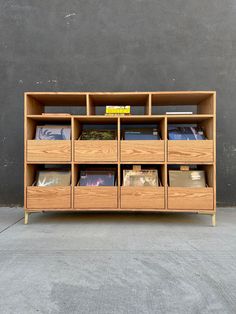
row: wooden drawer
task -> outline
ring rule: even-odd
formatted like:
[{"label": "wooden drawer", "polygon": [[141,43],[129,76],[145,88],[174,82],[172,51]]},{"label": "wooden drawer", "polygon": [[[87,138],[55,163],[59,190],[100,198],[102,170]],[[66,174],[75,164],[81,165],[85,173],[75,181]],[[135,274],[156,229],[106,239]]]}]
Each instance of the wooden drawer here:
[{"label": "wooden drawer", "polygon": [[164,161],[164,141],[162,140],[122,140],[121,143],[121,161]]},{"label": "wooden drawer", "polygon": [[27,161],[32,162],[59,162],[61,161],[66,162],[66,161],[70,162],[71,160],[71,141],[67,140],[28,140],[27,143]]},{"label": "wooden drawer", "polygon": [[168,190],[168,209],[199,210],[213,210],[213,188],[210,187],[206,188],[196,188],[174,187],[169,187]]},{"label": "wooden drawer", "polygon": [[149,209],[164,209],[164,187],[142,187],[126,186],[122,186],[121,189],[121,208],[124,209]]},{"label": "wooden drawer", "polygon": [[94,187],[90,186],[78,186],[74,188],[74,208],[79,209],[104,209],[109,208],[113,209],[117,208],[117,187],[103,186]]},{"label": "wooden drawer", "polygon": [[117,141],[115,140],[76,140],[75,143],[74,147],[75,151],[75,156],[74,154],[75,161],[117,161]]},{"label": "wooden drawer", "polygon": [[30,209],[69,209],[71,206],[71,187],[43,187],[29,186],[31,187],[27,187],[27,208]]},{"label": "wooden drawer", "polygon": [[177,162],[213,162],[213,141],[211,140],[169,140],[168,143],[168,161]]}]

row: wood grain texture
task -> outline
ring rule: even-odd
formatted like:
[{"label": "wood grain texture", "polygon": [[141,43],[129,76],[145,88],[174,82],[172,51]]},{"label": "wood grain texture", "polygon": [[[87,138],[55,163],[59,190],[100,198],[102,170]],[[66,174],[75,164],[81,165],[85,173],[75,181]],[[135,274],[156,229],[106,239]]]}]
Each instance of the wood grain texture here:
[{"label": "wood grain texture", "polygon": [[214,151],[213,148],[213,141],[211,140],[192,140],[194,141],[188,140],[168,140],[167,148],[168,150],[168,161],[175,162],[209,162],[213,162]]},{"label": "wood grain texture", "polygon": [[115,140],[76,140],[74,143],[74,150],[75,148],[74,155],[75,161],[79,161],[77,162],[84,161],[117,161],[117,141]]},{"label": "wood grain texture", "polygon": [[121,161],[154,161],[152,162],[164,161],[164,141],[162,140],[122,140],[120,144],[121,148],[120,154],[121,158]]},{"label": "wood grain texture", "polygon": [[27,208],[30,209],[55,209],[59,208],[63,209],[67,209],[71,208],[71,187],[42,187],[30,186],[28,187],[27,188]]},{"label": "wood grain texture", "polygon": [[140,208],[145,210],[146,209],[164,209],[164,199],[165,201],[164,192],[164,187],[138,187],[122,186],[121,189],[121,208],[124,209]]},{"label": "wood grain texture", "polygon": [[94,187],[88,186],[76,186],[74,189],[74,208],[89,209],[93,210],[94,209],[113,208],[117,208],[117,187],[103,186]]},{"label": "wood grain texture", "polygon": [[192,188],[168,187],[168,209],[178,209],[201,210],[213,210],[213,188],[210,187],[206,188]]},{"label": "wood grain texture", "polygon": [[66,161],[70,162],[71,160],[71,141],[67,140],[28,140],[27,143],[27,161],[32,162],[49,162],[47,161],[56,162],[66,162]]}]

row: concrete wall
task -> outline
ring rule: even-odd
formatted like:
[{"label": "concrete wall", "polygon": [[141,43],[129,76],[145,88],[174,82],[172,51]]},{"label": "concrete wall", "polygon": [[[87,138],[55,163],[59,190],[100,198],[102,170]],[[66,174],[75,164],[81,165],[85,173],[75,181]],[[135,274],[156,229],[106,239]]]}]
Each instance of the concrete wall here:
[{"label": "concrete wall", "polygon": [[23,204],[23,91],[126,91],[179,90],[217,90],[217,143],[218,168],[217,172],[218,192],[218,205],[235,205],[236,169],[236,101],[236,5],[234,0],[165,0],[82,0],[46,0],[37,1],[33,0],[0,0],[0,151],[0,205]]}]

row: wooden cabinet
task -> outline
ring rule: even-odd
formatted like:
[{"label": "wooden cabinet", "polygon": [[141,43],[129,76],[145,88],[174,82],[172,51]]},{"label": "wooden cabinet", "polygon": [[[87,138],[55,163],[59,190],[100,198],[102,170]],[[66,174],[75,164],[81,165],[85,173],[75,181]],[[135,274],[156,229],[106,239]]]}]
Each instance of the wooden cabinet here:
[{"label": "wooden cabinet", "polygon": [[[90,93],[32,92],[25,93],[24,136],[24,200],[26,223],[29,212],[62,210],[69,211],[137,211],[194,212],[212,215],[212,221],[215,225],[216,201],[216,93],[211,91],[157,92]],[[205,170],[207,184],[206,188],[192,188],[172,187],[168,186],[168,170],[182,165],[196,165],[199,170]],[[44,167],[53,167],[56,165],[69,166],[71,170],[71,186],[47,187],[39,187],[33,186],[35,179],[36,170]],[[88,165],[92,167],[109,168],[115,168],[117,173],[116,186],[78,186],[79,172]],[[156,187],[144,186],[123,186],[123,169],[127,169],[133,165],[141,165],[144,169],[153,168],[158,168],[160,185]],[[201,140],[177,141],[168,139],[168,127],[172,125],[186,124],[199,126],[204,130],[207,140]],[[71,140],[34,140],[37,125],[71,125]],[[124,130],[135,125],[141,128],[147,126],[157,129],[160,134],[160,140],[123,140]],[[104,126],[116,131],[117,140],[80,140],[83,127],[102,129]],[[125,116],[104,116],[106,105],[131,105],[131,115]],[[190,115],[178,114],[169,115],[165,113],[170,110],[171,106],[175,106],[175,111],[188,111],[187,105],[193,106],[194,113]],[[59,106],[62,113],[49,113],[51,106]],[[71,115],[69,110],[70,106],[77,107],[78,115]]]}]

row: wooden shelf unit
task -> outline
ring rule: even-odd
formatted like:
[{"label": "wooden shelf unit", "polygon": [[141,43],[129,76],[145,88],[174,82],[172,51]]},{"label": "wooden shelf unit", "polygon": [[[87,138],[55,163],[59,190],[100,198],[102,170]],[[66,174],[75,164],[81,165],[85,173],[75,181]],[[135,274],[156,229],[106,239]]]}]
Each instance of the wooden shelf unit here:
[{"label": "wooden shelf unit", "polygon": [[[24,167],[24,193],[25,223],[27,223],[29,213],[43,211],[113,211],[188,212],[212,215],[212,224],[215,225],[216,205],[216,93],[212,91],[187,92],[128,92],[116,93],[38,92],[31,92],[25,93],[25,113],[24,117],[25,145],[24,154],[25,158]],[[197,165],[199,169],[205,169],[208,184],[207,188],[185,188],[168,186],[168,169],[174,165],[183,165],[181,164]],[[127,187],[122,185],[122,172],[123,168],[133,164],[150,165],[158,167],[161,185],[157,187]],[[80,167],[87,165],[101,165],[115,168],[117,172],[117,185],[113,187],[83,187],[77,186]],[[40,187],[32,186],[34,181],[37,168],[44,164],[70,165],[71,171],[71,187]],[[46,141],[34,140],[36,125],[54,123],[71,125],[72,136],[70,141]],[[204,141],[179,141],[168,140],[168,124],[194,124],[203,127],[207,137]],[[161,140],[155,141],[126,141],[122,139],[122,127],[133,124],[154,125],[159,127],[161,135]],[[83,141],[79,139],[83,125],[110,125],[117,130],[117,140],[109,141]],[[105,105],[131,105],[131,116],[104,116]],[[163,114],[163,108],[167,111],[174,106],[174,111],[189,111],[185,108],[193,107],[194,115],[169,115]],[[42,115],[50,112],[50,116]],[[55,114],[61,112],[60,116]]]}]

